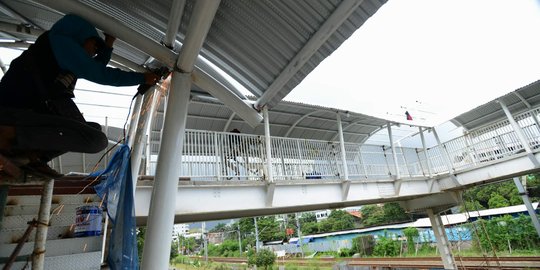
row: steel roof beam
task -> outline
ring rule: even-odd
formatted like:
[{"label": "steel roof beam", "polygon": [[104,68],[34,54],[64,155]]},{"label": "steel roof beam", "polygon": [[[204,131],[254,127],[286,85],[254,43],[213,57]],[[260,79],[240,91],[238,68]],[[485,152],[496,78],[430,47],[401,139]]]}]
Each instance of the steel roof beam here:
[{"label": "steel roof beam", "polygon": [[287,65],[259,99],[257,100],[256,105],[257,108],[261,108],[271,101],[291,79],[309,60],[319,49],[351,15],[362,4],[363,0],[346,0],[341,3],[329,17],[314,34],[304,46]]},{"label": "steel roof beam", "polygon": [[175,44],[176,38],[181,21],[184,10],[185,4],[185,0],[173,0],[167,28],[165,36],[163,40],[164,45],[173,50]]},{"label": "steel roof beam", "polygon": [[[112,35],[120,39],[142,51],[150,55],[165,65],[172,68],[177,66],[177,55],[176,53],[163,46],[151,39],[134,31],[119,21],[106,14],[78,2],[69,0],[36,0],[34,1],[66,14],[71,13],[77,14],[92,23],[98,28],[105,30]],[[258,125],[262,120],[262,116],[248,104],[244,103],[240,98],[233,94],[227,93],[221,93],[219,95],[229,97],[222,102],[252,126]],[[193,70],[192,75],[199,78],[199,83],[206,79],[221,79],[216,76],[209,76],[205,74],[199,69],[193,69],[191,67],[189,71]],[[185,65],[196,62],[198,66],[202,61],[196,58],[188,59],[184,56],[179,60],[178,64]],[[224,91],[229,88],[221,87],[218,89],[203,89],[214,94],[219,91]],[[198,44],[183,44],[189,48]],[[237,99],[233,103],[232,99]]]}]

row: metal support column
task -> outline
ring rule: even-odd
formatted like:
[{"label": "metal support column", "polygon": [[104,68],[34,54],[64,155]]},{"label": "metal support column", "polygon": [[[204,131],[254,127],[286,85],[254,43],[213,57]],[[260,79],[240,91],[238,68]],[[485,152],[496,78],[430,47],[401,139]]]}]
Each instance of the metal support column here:
[{"label": "metal support column", "polygon": [[427,213],[429,217],[432,227],[437,242],[437,246],[445,269],[458,269],[453,256],[452,253],[450,244],[448,240],[442,220],[439,214],[434,213],[433,209],[426,209]]},{"label": "metal support column", "polygon": [[185,38],[176,63],[177,70],[172,77],[171,84],[172,88],[169,92],[168,102],[164,120],[162,141],[158,157],[154,184],[148,218],[147,229],[141,270],[155,269],[168,269],[169,261],[169,251],[171,242],[175,212],[176,199],[182,159],[181,152],[183,148],[185,131],[194,65],[218,8],[220,0],[198,0],[194,6]]},{"label": "metal support column", "polygon": [[540,164],[534,155],[526,138],[522,130],[517,123],[513,117],[505,103],[501,100],[497,100],[503,110],[513,129],[517,135],[520,142],[523,146],[523,149],[526,151],[527,155],[535,167],[540,167]]},{"label": "metal support column", "polygon": [[141,269],[167,269],[169,261],[169,252],[162,252],[170,249],[174,219],[174,214],[178,185],[178,180],[180,173],[181,155],[178,153],[182,150],[183,145],[191,85],[190,74],[175,72],[172,77],[171,88],[169,98],[169,104],[165,113],[165,117],[162,140],[158,157],[155,178],[149,212]]},{"label": "metal support column", "polygon": [[34,250],[32,256],[32,270],[40,270],[44,269],[45,252],[46,252],[45,248],[50,217],[51,207],[54,185],[54,180],[51,179],[44,182],[43,189],[40,202],[40,206],[38,214],[37,226],[35,238]]},{"label": "metal support column", "polygon": [[532,205],[528,195],[524,187],[519,178],[520,177],[514,177],[513,180],[518,190],[519,195],[521,196],[524,203],[531,218],[533,225],[534,226],[539,237],[540,237],[540,223],[537,215],[536,214],[535,210]]},{"label": "metal support column", "polygon": [[341,159],[343,168],[342,189],[342,200],[347,200],[350,188],[350,182],[348,170],[348,166],[346,158],[346,153],[344,140],[342,124],[341,119],[339,112],[335,115],[337,115],[338,135],[339,135],[340,145]]}]

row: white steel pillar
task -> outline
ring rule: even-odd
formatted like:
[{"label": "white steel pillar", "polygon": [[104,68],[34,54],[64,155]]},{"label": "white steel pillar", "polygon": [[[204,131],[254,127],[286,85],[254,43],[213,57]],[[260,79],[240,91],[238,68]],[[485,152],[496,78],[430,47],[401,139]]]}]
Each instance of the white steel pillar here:
[{"label": "white steel pillar", "polygon": [[141,269],[146,270],[154,269],[163,270],[168,269],[169,263],[169,253],[172,235],[178,186],[178,179],[180,175],[181,153],[183,146],[192,79],[191,77],[196,59],[203,44],[220,2],[219,0],[198,0],[193,8],[192,15],[186,34],[185,41],[181,49],[176,65],[179,71],[175,71],[172,78],[164,121],[162,141],[158,157],[154,184],[148,218],[147,229]]},{"label": "white steel pillar", "polygon": [[391,127],[391,123],[388,123],[387,125],[389,140],[392,152],[394,166],[395,166],[396,173],[395,180],[397,180],[401,178],[400,171],[398,163],[396,151],[395,146],[393,140],[392,130]]},{"label": "white steel pillar", "polygon": [[532,205],[528,195],[523,185],[518,177],[514,177],[513,180],[518,190],[519,195],[521,196],[524,203],[531,218],[533,225],[534,226],[539,237],[540,237],[540,223],[537,215],[536,214],[535,210]]},{"label": "white steel pillar", "polygon": [[169,256],[169,252],[163,252],[169,250],[172,239],[172,234],[178,185],[178,180],[180,175],[181,153],[183,145],[191,85],[191,81],[190,74],[174,72],[169,93],[169,102],[165,115],[162,140],[158,157],[155,178],[150,205],[141,269],[168,269]]},{"label": "white steel pillar", "polygon": [[350,182],[349,178],[348,167],[346,157],[346,153],[343,133],[343,129],[341,119],[340,113],[338,112],[336,113],[337,117],[338,133],[340,142],[340,146],[341,158],[343,169],[343,175],[341,189],[342,187],[342,200],[347,200],[350,188]]},{"label": "white steel pillar", "polygon": [[451,247],[446,234],[443,222],[439,214],[434,213],[433,209],[428,209],[426,210],[430,220],[435,237],[436,237],[437,245],[444,267],[444,269],[458,269],[451,251]]},{"label": "white steel pillar", "polygon": [[46,249],[45,249],[50,216],[54,184],[54,180],[52,179],[44,182],[43,189],[41,197],[37,223],[37,228],[35,238],[34,250],[32,256],[32,270],[40,270],[44,269],[44,265],[45,255]]},{"label": "white steel pillar", "polygon": [[540,167],[540,165],[538,161],[534,155],[533,154],[529,144],[522,130],[517,123],[506,105],[502,100],[497,100],[503,110],[513,129],[517,135],[519,140],[527,154],[529,158],[534,165],[536,167]]},{"label": "white steel pillar", "polygon": [[346,158],[345,146],[344,141],[343,131],[341,119],[339,112],[335,115],[337,115],[337,121],[339,137],[340,142],[341,158],[343,166],[343,178],[345,181],[349,180],[348,168]]}]

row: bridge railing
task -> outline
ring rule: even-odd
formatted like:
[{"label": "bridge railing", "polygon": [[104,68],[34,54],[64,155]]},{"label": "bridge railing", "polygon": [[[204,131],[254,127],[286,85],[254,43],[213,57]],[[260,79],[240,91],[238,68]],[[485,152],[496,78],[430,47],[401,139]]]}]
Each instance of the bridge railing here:
[{"label": "bridge railing", "polygon": [[[526,151],[508,119],[504,119],[470,131],[462,136],[443,143],[441,148],[437,145],[426,149],[420,148],[395,147],[397,166],[393,156],[392,148],[387,146],[349,143],[345,143],[345,156],[349,180],[397,179],[398,176],[402,178],[426,177],[430,175],[447,174],[450,168],[454,171],[464,170]],[[182,155],[182,178],[193,180],[266,180],[268,175],[265,140],[264,136],[224,132],[215,132],[196,130],[187,130]],[[278,137],[271,137],[272,174],[274,181],[289,181],[311,179],[344,179],[344,169],[339,142],[334,142]],[[540,148],[540,131],[537,117],[540,113],[540,109],[535,109],[514,116],[516,122],[520,127],[531,149]],[[151,166],[150,174],[154,174],[155,166]]]}]

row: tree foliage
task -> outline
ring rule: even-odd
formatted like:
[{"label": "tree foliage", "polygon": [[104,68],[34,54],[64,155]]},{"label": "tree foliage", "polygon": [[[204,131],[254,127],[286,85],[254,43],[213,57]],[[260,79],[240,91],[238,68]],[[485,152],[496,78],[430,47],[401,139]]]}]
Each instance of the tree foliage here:
[{"label": "tree foliage", "polygon": [[414,249],[415,240],[419,237],[419,232],[417,228],[413,227],[409,227],[405,229],[404,228],[403,233],[407,240],[407,246],[408,250],[407,250],[410,255]]},{"label": "tree foliage", "polygon": [[[473,211],[492,208],[496,208],[517,205],[522,204],[523,202],[512,179],[511,179],[498,183],[474,187],[467,190],[464,192],[465,205],[460,208],[461,212],[469,211]],[[540,186],[540,175],[536,174],[532,174],[526,177],[526,188],[532,188]],[[531,200],[536,201],[540,200],[540,197],[530,196]]]},{"label": "tree foliage", "polygon": [[263,249],[258,252],[248,257],[248,265],[254,265],[258,267],[260,267],[266,270],[267,269],[272,269],[272,265],[273,265],[276,259],[276,256],[271,250]]},{"label": "tree foliage", "polygon": [[471,230],[477,230],[473,235],[473,243],[475,248],[482,250],[492,251],[492,247],[497,251],[510,251],[510,249],[520,249],[522,250],[538,248],[540,245],[540,240],[532,224],[530,216],[519,215],[516,219],[509,215],[493,218],[489,220],[479,220],[469,225]]}]

